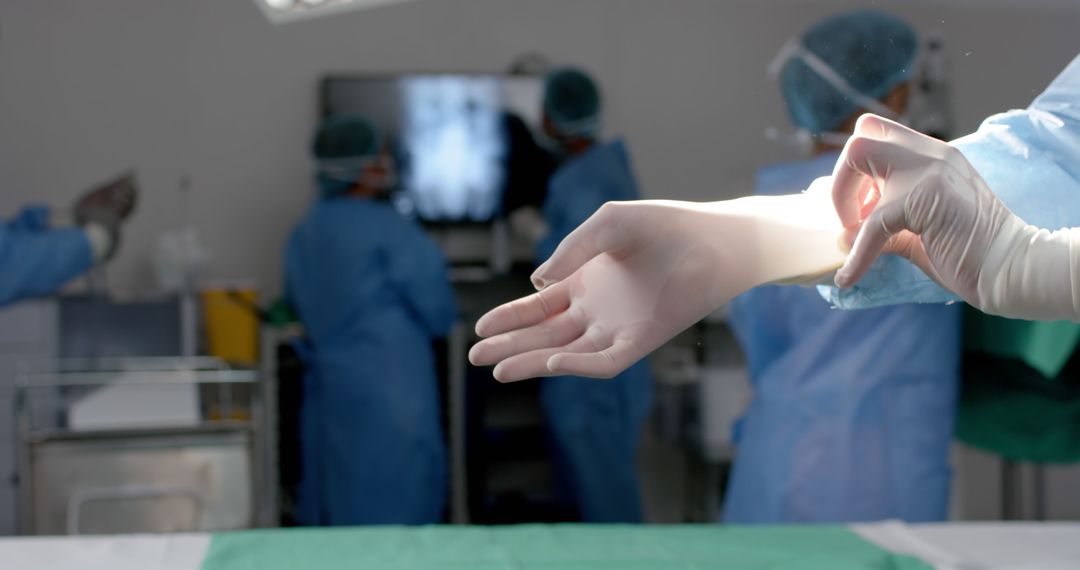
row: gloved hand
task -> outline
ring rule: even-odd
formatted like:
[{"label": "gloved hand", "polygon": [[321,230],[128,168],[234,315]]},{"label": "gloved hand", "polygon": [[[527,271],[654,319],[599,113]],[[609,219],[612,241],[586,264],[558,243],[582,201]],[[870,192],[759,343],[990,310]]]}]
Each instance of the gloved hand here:
[{"label": "gloved hand", "polygon": [[107,233],[108,238],[104,253],[96,257],[110,257],[118,247],[120,226],[130,215],[135,207],[138,191],[134,175],[129,173],[115,180],[98,187],[84,194],[75,205],[74,210],[76,223],[87,229],[93,244],[102,244],[102,230]]},{"label": "gloved hand", "polygon": [[958,149],[887,119],[867,114],[858,119],[855,131],[838,160],[833,178],[833,197],[836,211],[854,243],[850,255],[834,278],[838,287],[848,287],[859,280],[882,251],[907,257],[933,279],[984,312],[1017,318],[1040,319],[1080,319],[1080,293],[1074,294],[1074,283],[1080,286],[1080,242],[1075,229],[1050,232],[1027,225],[1004,206]]},{"label": "gloved hand", "polygon": [[805,194],[775,197],[753,197],[723,202],[705,203],[646,201],[608,203],[569,235],[532,277],[538,293],[493,309],[476,323],[476,334],[486,338],[470,350],[470,360],[477,365],[497,364],[493,374],[500,382],[563,374],[610,378],[740,293],[762,283],[819,275],[838,267],[845,255],[840,242],[842,229],[832,207],[827,177]]}]

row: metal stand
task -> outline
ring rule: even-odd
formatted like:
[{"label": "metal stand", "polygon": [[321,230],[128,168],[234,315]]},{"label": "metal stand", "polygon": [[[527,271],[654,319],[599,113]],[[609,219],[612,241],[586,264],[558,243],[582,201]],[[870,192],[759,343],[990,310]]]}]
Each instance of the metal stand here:
[{"label": "metal stand", "polygon": [[[276,506],[276,481],[273,459],[273,409],[265,399],[273,394],[273,382],[261,382],[255,370],[235,368],[213,358],[110,358],[49,361],[23,365],[16,380],[16,418],[18,439],[19,523],[22,534],[84,532],[81,519],[93,503],[99,524],[110,529],[125,528],[123,532],[189,530],[214,530],[272,524]],[[140,419],[137,424],[101,424],[72,426],[69,405],[103,388],[121,392],[190,385],[197,406],[195,418],[170,424]],[[251,502],[247,516],[225,497],[218,506],[209,497],[223,492],[225,481],[232,486],[230,492],[246,488]],[[167,500],[181,500],[194,506],[192,527],[176,528],[175,509],[163,503]],[[177,482],[177,468],[201,475],[189,481]],[[200,525],[204,513],[210,522],[211,529]],[[112,502],[112,511],[102,504]]]}]

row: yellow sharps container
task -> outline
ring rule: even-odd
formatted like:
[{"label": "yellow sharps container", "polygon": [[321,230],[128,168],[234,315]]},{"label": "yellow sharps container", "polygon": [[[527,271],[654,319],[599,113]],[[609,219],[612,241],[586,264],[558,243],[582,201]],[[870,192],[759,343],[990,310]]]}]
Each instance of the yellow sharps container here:
[{"label": "yellow sharps container", "polygon": [[222,287],[204,289],[201,293],[208,354],[234,364],[253,366],[258,363],[259,325],[257,314],[257,291],[252,287]]}]

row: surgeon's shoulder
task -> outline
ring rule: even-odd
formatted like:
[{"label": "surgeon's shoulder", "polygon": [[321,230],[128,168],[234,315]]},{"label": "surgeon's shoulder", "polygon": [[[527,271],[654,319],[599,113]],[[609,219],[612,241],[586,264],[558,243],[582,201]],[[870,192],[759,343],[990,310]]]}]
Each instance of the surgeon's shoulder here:
[{"label": "surgeon's shoulder", "polygon": [[828,153],[811,159],[779,163],[762,167],[756,172],[754,194],[759,195],[781,195],[797,193],[803,191],[817,178],[830,175],[839,155],[832,153]]}]

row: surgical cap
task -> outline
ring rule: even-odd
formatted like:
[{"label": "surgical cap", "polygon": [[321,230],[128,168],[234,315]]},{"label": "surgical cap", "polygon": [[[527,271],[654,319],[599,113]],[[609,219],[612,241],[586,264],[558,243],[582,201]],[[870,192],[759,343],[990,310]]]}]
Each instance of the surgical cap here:
[{"label": "surgical cap", "polygon": [[312,153],[316,159],[362,158],[379,153],[380,139],[378,130],[369,120],[359,117],[343,117],[328,119],[319,125],[312,144]]},{"label": "surgical cap", "polygon": [[[803,48],[817,56],[859,93],[876,100],[883,98],[894,88],[909,79],[918,47],[916,33],[906,22],[879,11],[859,11],[829,18],[810,28],[801,39]],[[863,105],[845,95],[798,57],[792,57],[783,67],[780,77],[782,94],[795,125],[815,133],[835,130]]]},{"label": "surgical cap", "polygon": [[589,76],[580,70],[569,68],[564,68],[552,72],[546,77],[544,93],[544,110],[555,128],[561,135],[572,136],[595,137],[599,131],[601,100],[598,88]]},{"label": "surgical cap", "polygon": [[312,153],[317,161],[316,181],[323,197],[333,197],[344,193],[354,186],[361,176],[366,160],[379,153],[381,143],[378,129],[369,121],[360,117],[331,118],[319,125],[312,143]]}]

